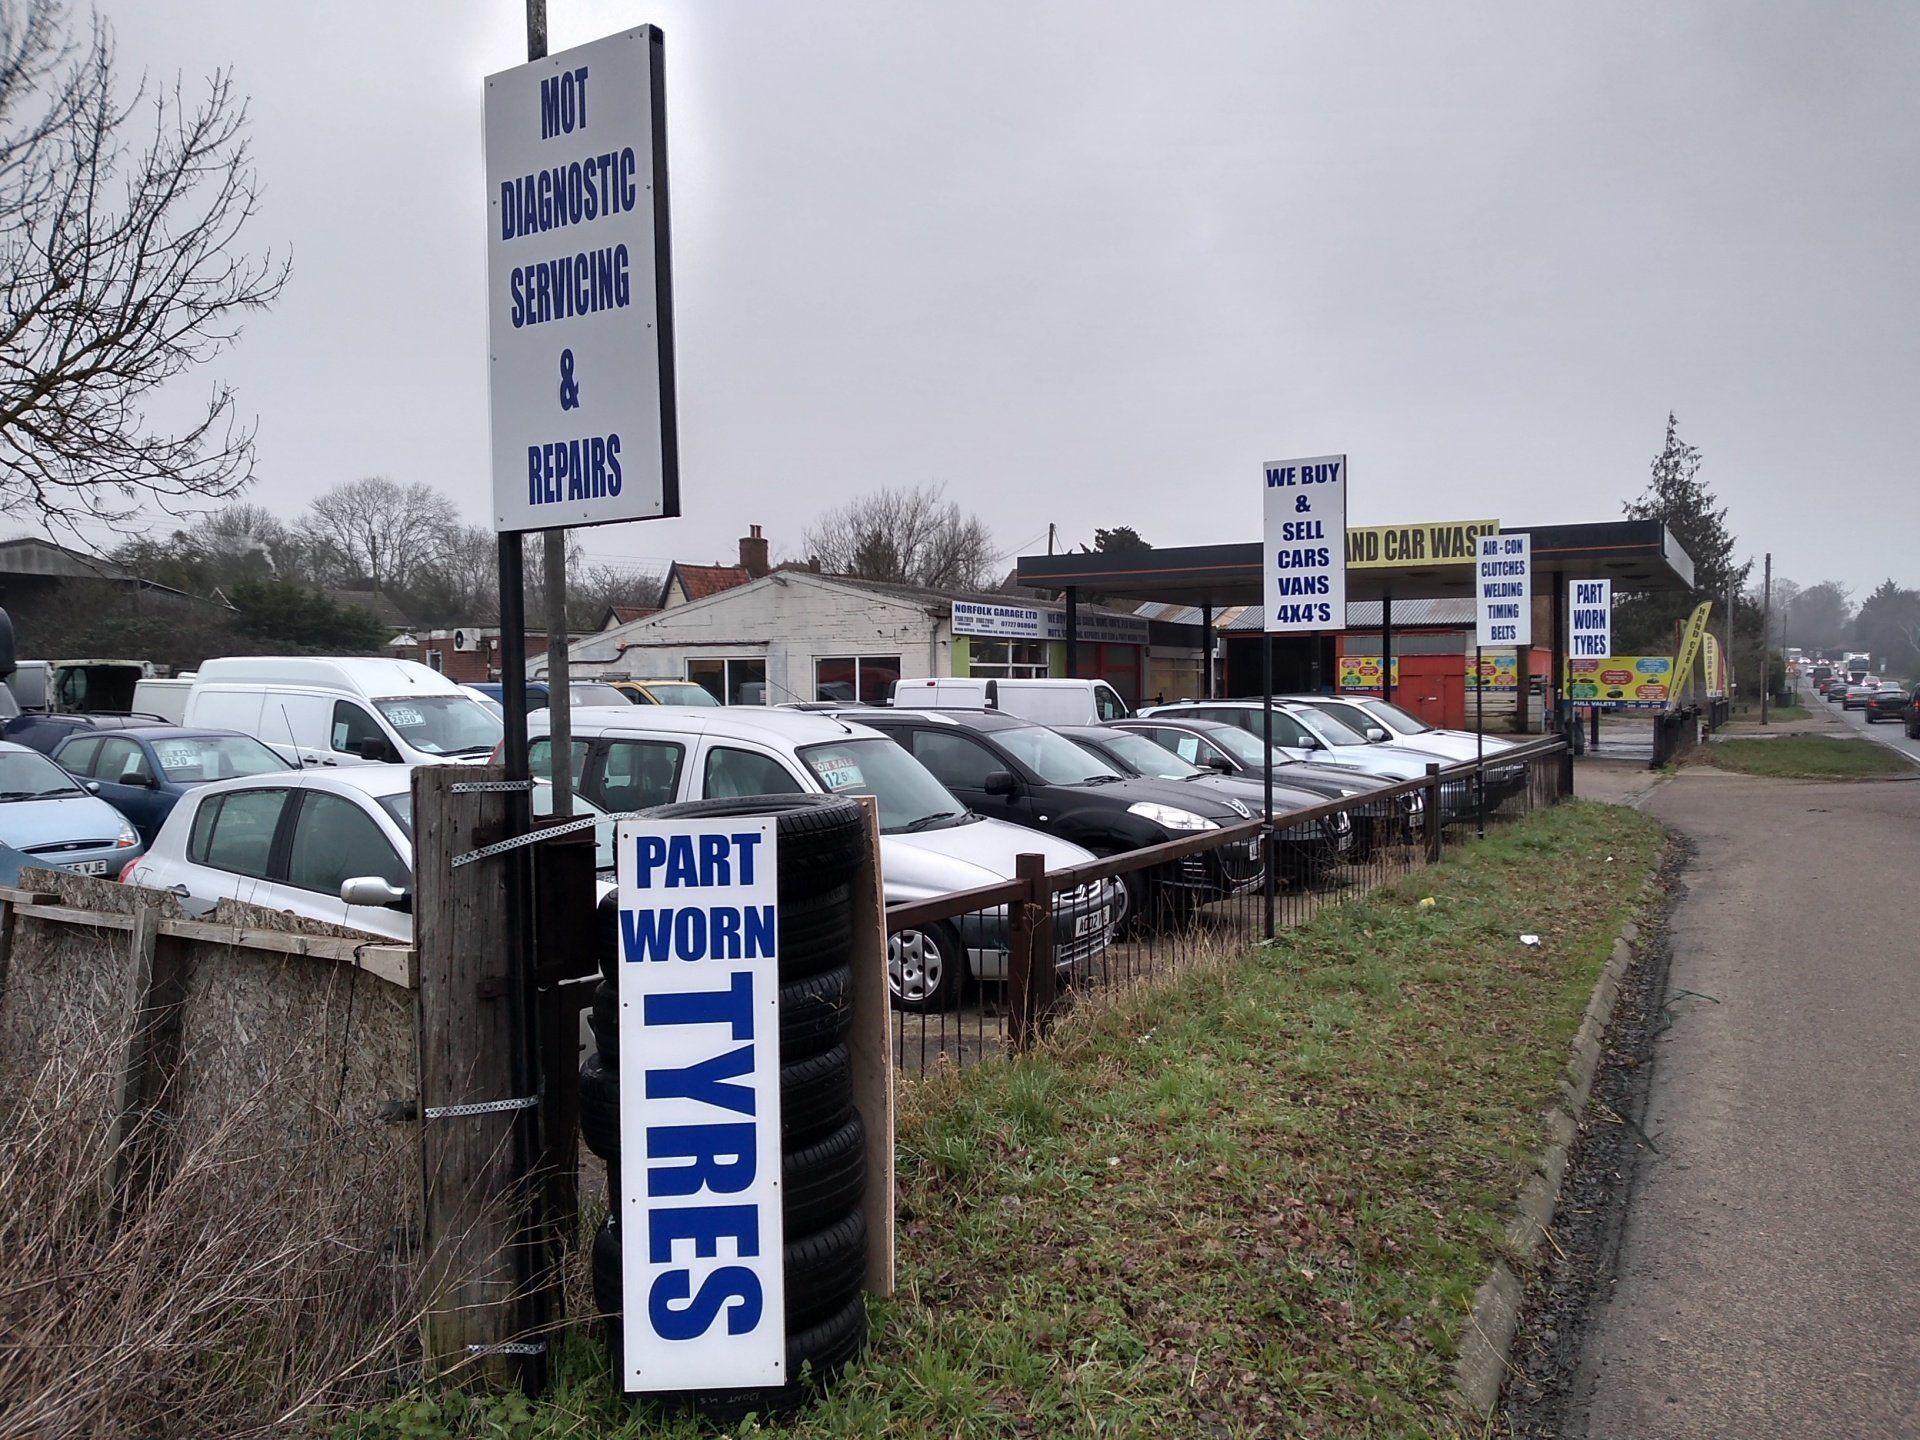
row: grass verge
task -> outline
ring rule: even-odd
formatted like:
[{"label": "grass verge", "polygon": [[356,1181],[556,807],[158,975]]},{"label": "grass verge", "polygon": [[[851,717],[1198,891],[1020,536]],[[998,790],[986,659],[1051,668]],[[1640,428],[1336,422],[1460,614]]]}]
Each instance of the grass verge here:
[{"label": "grass verge", "polygon": [[1856,738],[1830,738],[1816,735],[1755,739],[1732,739],[1705,746],[1700,753],[1701,762],[1738,773],[1785,778],[1838,779],[1883,777],[1916,773],[1913,763],[1897,751],[1875,742]]},{"label": "grass verge", "polygon": [[[1664,844],[1658,825],[1632,810],[1575,801],[1496,832],[1448,863],[1285,935],[1278,945],[1181,979],[1082,1020],[1044,1053],[912,1088],[900,1127],[900,1295],[880,1305],[870,1358],[812,1413],[770,1433],[806,1437],[1224,1436],[1279,1434],[1386,1437],[1454,1434],[1450,1365],[1473,1295],[1495,1256],[1586,998],[1620,927],[1640,905]],[[661,1423],[614,1395],[596,1347],[577,1339],[561,1355],[559,1383],[544,1402],[421,1394],[345,1422],[338,1433],[353,1440],[496,1436],[506,1440],[694,1435],[692,1423]]]}]

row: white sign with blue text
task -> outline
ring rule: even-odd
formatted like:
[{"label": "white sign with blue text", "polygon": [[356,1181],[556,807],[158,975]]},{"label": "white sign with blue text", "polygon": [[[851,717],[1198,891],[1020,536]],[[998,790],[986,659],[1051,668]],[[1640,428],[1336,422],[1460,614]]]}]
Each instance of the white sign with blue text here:
[{"label": "white sign with blue text", "polygon": [[1274,634],[1344,629],[1346,621],[1346,455],[1271,462],[1263,465],[1265,629]]},{"label": "white sign with blue text", "polygon": [[488,206],[487,268],[493,485],[496,530],[505,532],[607,523],[679,515],[660,31],[643,26],[488,77],[485,87],[485,165]]},{"label": "white sign with blue text", "polygon": [[1569,659],[1611,657],[1611,580],[1572,580],[1569,585]]},{"label": "white sign with blue text", "polygon": [[1476,646],[1524,648],[1531,646],[1532,595],[1530,534],[1481,534],[1477,539],[1476,576]]},{"label": "white sign with blue text", "polygon": [[778,1385],[786,1380],[778,992],[776,831],[770,818],[623,821],[618,826],[619,1002],[622,1193],[618,1198],[624,1269],[624,1381],[627,1391]]}]

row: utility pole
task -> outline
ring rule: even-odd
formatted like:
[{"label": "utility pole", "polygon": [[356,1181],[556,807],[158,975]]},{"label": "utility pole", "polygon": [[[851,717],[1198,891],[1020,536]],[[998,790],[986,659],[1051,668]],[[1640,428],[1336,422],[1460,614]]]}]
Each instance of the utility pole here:
[{"label": "utility pole", "polygon": [[1048,526],[1047,535],[1047,555],[1052,556],[1055,552],[1055,535],[1056,527],[1054,523],[1050,522]]},{"label": "utility pole", "polygon": [[1771,676],[1768,649],[1770,641],[1771,615],[1771,555],[1769,551],[1765,557],[1760,655],[1761,689],[1760,723],[1764,726],[1769,723],[1769,711]]}]

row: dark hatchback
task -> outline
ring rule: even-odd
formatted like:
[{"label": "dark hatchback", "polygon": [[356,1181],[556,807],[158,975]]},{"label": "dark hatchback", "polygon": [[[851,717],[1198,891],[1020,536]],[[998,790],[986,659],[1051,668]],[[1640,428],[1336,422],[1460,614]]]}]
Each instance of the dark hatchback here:
[{"label": "dark hatchback", "polygon": [[90,791],[115,806],[134,826],[144,843],[151,845],[158,830],[184,793],[211,781],[299,769],[256,738],[233,732],[160,725],[105,734],[83,733],[71,735],[57,746],[52,758]]},{"label": "dark hatchback", "polygon": [[[1194,786],[1236,800],[1257,815],[1265,812],[1265,782],[1247,779],[1192,765],[1145,737],[1103,724],[1099,726],[1057,726],[1052,728],[1126,774]],[[1340,861],[1352,846],[1352,821],[1346,813],[1276,829],[1276,853],[1280,872],[1299,877],[1318,875]],[[1276,819],[1324,804],[1326,797],[1275,782],[1272,814]]]},{"label": "dark hatchback", "polygon": [[[861,710],[856,718],[901,743],[970,809],[990,817],[1028,826],[1079,844],[1099,855],[1113,855],[1244,823],[1255,811],[1237,800],[1200,791],[1180,782],[1133,778],[1049,728],[995,711]],[[1180,909],[1255,889],[1265,880],[1258,838],[1188,856],[1155,875],[1163,900]],[[1148,883],[1138,871],[1125,875],[1131,907],[1140,914]]]},{"label": "dark hatchback", "polygon": [[174,723],[159,715],[136,713],[90,713],[25,713],[8,720],[0,737],[42,752],[51,756],[68,737],[81,733],[92,734],[114,731],[166,728]]}]

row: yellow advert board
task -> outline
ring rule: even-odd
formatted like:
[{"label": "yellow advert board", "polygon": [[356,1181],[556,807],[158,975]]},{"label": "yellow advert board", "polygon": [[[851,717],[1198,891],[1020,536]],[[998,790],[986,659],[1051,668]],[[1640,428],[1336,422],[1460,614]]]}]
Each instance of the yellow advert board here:
[{"label": "yellow advert board", "polygon": [[[1379,690],[1381,686],[1381,658],[1377,655],[1346,655],[1338,659],[1338,687],[1342,690]],[[1481,670],[1488,693],[1518,692],[1518,656],[1512,651],[1498,652],[1488,651],[1481,662]],[[1463,671],[1468,691],[1473,692],[1481,682],[1475,675],[1473,656],[1463,656]],[[1393,682],[1396,688],[1402,684],[1400,657],[1395,655],[1393,662]]]},{"label": "yellow advert board", "polygon": [[1367,527],[1349,527],[1347,534],[1347,565],[1349,569],[1383,568],[1414,563],[1433,565],[1471,565],[1475,562],[1479,535],[1499,533],[1499,520],[1484,519]]},{"label": "yellow advert board", "polygon": [[1670,701],[1674,661],[1670,656],[1611,656],[1598,658],[1572,659],[1568,662],[1568,698],[1578,706],[1612,709],[1665,709]]}]

